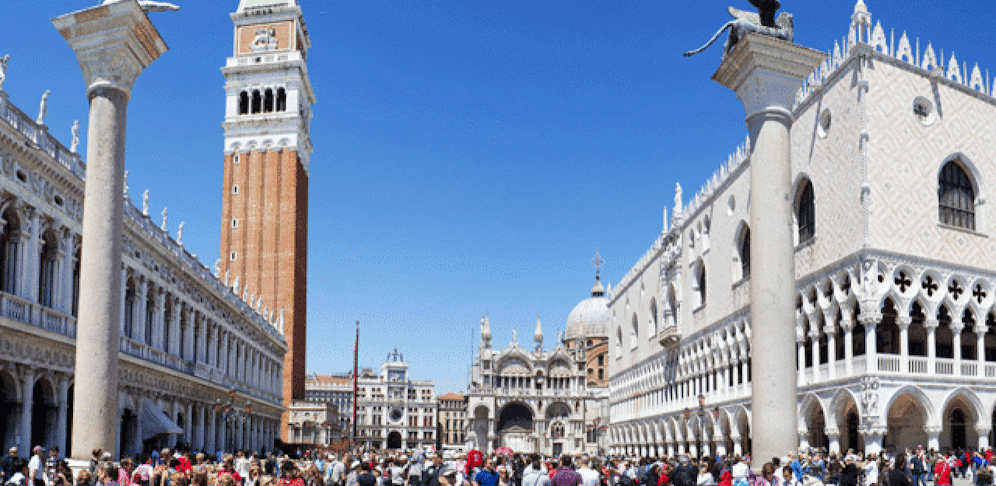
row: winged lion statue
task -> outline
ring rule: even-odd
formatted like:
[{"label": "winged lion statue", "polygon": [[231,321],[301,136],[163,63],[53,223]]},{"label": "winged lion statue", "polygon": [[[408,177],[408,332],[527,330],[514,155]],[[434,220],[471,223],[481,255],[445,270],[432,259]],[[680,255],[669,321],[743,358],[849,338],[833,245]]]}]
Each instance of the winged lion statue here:
[{"label": "winged lion statue", "polygon": [[683,53],[687,57],[697,54],[712,46],[725,31],[730,30],[728,39],[724,45],[723,58],[730,53],[739,41],[750,32],[755,32],[790,41],[794,39],[794,18],[792,14],[784,12],[775,18],[775,14],[780,6],[778,0],[750,0],[752,4],[759,8],[759,14],[731,7],[727,9],[734,19],[724,24],[714,36],[703,46],[697,49]]}]

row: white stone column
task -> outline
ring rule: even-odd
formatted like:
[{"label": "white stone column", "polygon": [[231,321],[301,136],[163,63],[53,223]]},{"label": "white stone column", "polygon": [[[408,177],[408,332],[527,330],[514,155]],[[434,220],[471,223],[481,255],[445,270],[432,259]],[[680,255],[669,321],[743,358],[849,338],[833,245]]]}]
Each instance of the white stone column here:
[{"label": "white stone column", "polygon": [[853,352],[853,338],[854,322],[851,320],[846,318],[841,320],[840,324],[844,332],[844,346],[845,374],[848,376],[853,376],[853,361],[854,357]]},{"label": "white stone column", "polygon": [[826,433],[828,437],[829,441],[828,452],[838,454],[840,453],[840,434],[839,429],[826,429]]},{"label": "white stone column", "polygon": [[961,373],[960,367],[962,358],[961,341],[961,335],[964,325],[961,321],[960,317],[958,318],[952,317],[952,320],[950,324],[950,328],[952,332],[952,337],[953,355],[955,363],[955,370],[954,372],[956,376],[960,375]]},{"label": "white stone column", "polygon": [[147,313],[147,308],[148,278],[138,278],[139,282],[136,291],[136,307],[133,315],[134,329],[134,339],[147,345],[151,345],[145,339],[147,326],[152,324],[146,321]]},{"label": "white stone column", "polygon": [[[752,143],[750,159],[750,211],[752,273],[751,294],[751,349],[765,349],[764,358],[753,362],[752,399],[753,420],[751,456],[761,458],[780,457],[798,448],[796,364],[790,336],[795,336],[795,289],[793,227],[793,206],[790,133],[793,120],[792,109],[796,94],[802,83],[825,58],[827,54],[769,36],[752,33],[743,37],[732,51],[727,54],[713,79],[734,91],[744,105]],[[756,460],[752,466],[758,470],[764,463]]]},{"label": "white stone column", "polygon": [[[978,325],[973,329],[977,336],[976,348],[977,372],[977,376],[981,378],[985,377],[985,369],[986,365],[985,356],[985,345],[984,338],[988,328],[984,325],[980,326]],[[987,441],[988,443],[988,436]]]},{"label": "white stone column", "polygon": [[208,404],[205,408],[205,412],[207,415],[206,426],[206,435],[204,447],[204,452],[211,454],[218,450],[216,443],[216,433],[217,429],[216,418],[217,415],[212,404]]},{"label": "white stone column", "polygon": [[827,337],[828,343],[827,357],[828,359],[828,379],[833,380],[836,376],[836,362],[837,358],[836,353],[836,331],[832,324],[827,324],[824,328],[824,332]]},{"label": "white stone column", "polygon": [[909,365],[909,328],[912,322],[912,318],[909,316],[900,316],[895,320],[900,329],[900,369],[901,373],[905,374],[910,372]]},{"label": "white stone column", "polygon": [[797,382],[800,386],[805,384],[805,359],[806,357],[804,337],[798,336],[796,339],[796,347],[797,373],[796,371]]},{"label": "white stone column", "polygon": [[874,373],[878,372],[877,348],[877,338],[876,331],[877,325],[882,321],[882,314],[877,307],[875,311],[869,312],[863,311],[859,316],[859,322],[864,326],[865,332],[865,369],[866,373]]},{"label": "white stone column", "polygon": [[165,320],[166,293],[164,288],[158,287],[156,291],[156,312],[154,326],[153,339],[155,343],[155,347],[163,351],[168,351],[168,343],[165,339],[165,329],[167,324]]},{"label": "white stone column", "polygon": [[928,368],[928,374],[932,374],[936,373],[936,330],[940,322],[935,318],[927,318],[924,322],[924,326],[927,332]]},{"label": "white stone column", "polygon": [[987,427],[983,425],[977,425],[975,428],[978,438],[978,443],[977,448],[983,450],[988,449],[989,445],[989,436],[991,432],[991,427]]},{"label": "white stone column", "polygon": [[[119,327],[119,335],[130,338],[133,336],[126,332],[125,323],[125,315],[126,317],[125,307],[127,304],[126,300],[127,284],[128,277],[127,276],[127,269],[123,262],[120,271],[120,280],[121,284],[119,290],[119,314],[120,318]],[[132,324],[134,324],[134,315],[133,317]],[[134,332],[134,326],[131,331]]]},{"label": "white stone column", "polygon": [[865,446],[864,450],[865,454],[871,454],[873,453],[877,455],[881,453],[883,446],[884,430],[881,430],[877,429],[873,429],[862,431],[861,433],[863,437]]},{"label": "white stone column", "polygon": [[813,364],[812,369],[813,376],[812,380],[815,384],[821,382],[820,365],[821,358],[820,349],[820,332],[817,330],[811,330],[808,335],[812,344],[812,362]]},{"label": "white stone column", "polygon": [[21,434],[20,447],[26,455],[25,457],[31,458],[31,448],[35,445],[40,445],[31,443],[32,435],[32,414],[34,405],[33,400],[33,390],[35,379],[35,370],[31,367],[23,367],[21,390],[25,393],[22,393],[21,412]]},{"label": "white stone column", "polygon": [[21,247],[25,250],[22,260],[21,296],[28,301],[35,303],[39,301],[38,287],[39,277],[40,254],[42,247],[42,241],[40,235],[41,227],[41,215],[40,211],[30,208],[26,208],[24,213],[28,215],[28,223],[30,226],[28,237],[28,241]]},{"label": "white stone column", "polygon": [[59,291],[59,299],[55,307],[61,312],[67,315],[71,315],[72,310],[73,278],[72,278],[75,256],[75,245],[72,232],[67,228],[63,228],[60,233],[61,237],[60,246],[60,255],[59,276],[56,285],[61,285]]},{"label": "white stone column", "polygon": [[55,445],[58,446],[61,453],[65,453],[67,444],[67,437],[66,435],[68,423],[68,398],[69,376],[60,376],[57,385],[57,395],[56,399],[57,405],[57,421],[55,433]]},{"label": "white stone column", "polygon": [[[92,448],[114,451],[120,423],[117,404],[121,274],[126,111],[133,83],[144,69],[168,49],[136,0],[128,0],[93,7],[56,18],[53,23],[75,52],[82,69],[90,106],[82,252],[77,340],[88,345],[77,348],[75,365],[77,394],[74,399],[73,453],[75,459],[86,460]],[[86,393],[87,390],[109,390],[109,393]]]}]

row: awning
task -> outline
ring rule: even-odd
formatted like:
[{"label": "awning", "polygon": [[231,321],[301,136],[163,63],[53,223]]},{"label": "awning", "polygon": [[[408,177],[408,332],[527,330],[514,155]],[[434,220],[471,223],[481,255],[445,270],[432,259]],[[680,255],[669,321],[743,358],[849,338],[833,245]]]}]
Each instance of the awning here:
[{"label": "awning", "polygon": [[142,403],[142,410],[140,418],[142,441],[159,434],[173,434],[178,435],[183,433],[183,430],[178,426],[150,400],[147,398],[143,398]]}]

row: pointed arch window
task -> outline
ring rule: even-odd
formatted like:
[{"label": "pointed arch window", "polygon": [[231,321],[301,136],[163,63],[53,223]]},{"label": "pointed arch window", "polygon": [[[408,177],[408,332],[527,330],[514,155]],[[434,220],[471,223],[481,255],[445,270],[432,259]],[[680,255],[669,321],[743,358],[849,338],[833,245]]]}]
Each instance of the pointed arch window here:
[{"label": "pointed arch window", "polygon": [[796,211],[796,215],[798,230],[798,244],[803,244],[808,242],[815,237],[815,204],[814,189],[811,181],[807,179],[800,190],[797,202]]},{"label": "pointed arch window", "polygon": [[699,260],[695,268],[694,276],[695,280],[693,290],[696,298],[695,307],[697,309],[705,305],[707,300],[707,294],[706,287],[707,283],[706,278],[706,269],[703,261]]},{"label": "pointed arch window", "polygon": [[942,224],[968,229],[974,231],[976,227],[975,214],[975,192],[972,181],[962,166],[955,161],[948,161],[941,170],[938,183],[939,211],[939,219]]},{"label": "pointed arch window", "polygon": [[635,349],[638,345],[638,338],[639,334],[638,330],[639,326],[638,316],[634,313],[632,317],[630,336],[630,345],[631,349]]},{"label": "pointed arch window", "polygon": [[740,261],[741,271],[741,279],[746,279],[750,277],[750,228],[745,226],[742,231],[740,240],[738,246],[738,256]]}]

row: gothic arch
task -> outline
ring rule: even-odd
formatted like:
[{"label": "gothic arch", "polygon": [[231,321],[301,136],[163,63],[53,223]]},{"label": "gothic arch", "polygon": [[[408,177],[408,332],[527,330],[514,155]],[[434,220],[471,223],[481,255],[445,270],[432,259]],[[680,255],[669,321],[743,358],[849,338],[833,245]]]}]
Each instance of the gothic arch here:
[{"label": "gothic arch", "polygon": [[923,409],[927,421],[926,426],[935,426],[940,425],[939,417],[933,406],[929,398],[918,386],[907,384],[894,392],[885,404],[884,408],[879,408],[887,414],[897,399],[903,395],[907,395]]},{"label": "gothic arch", "polygon": [[978,423],[993,415],[986,415],[987,408],[982,403],[976,393],[966,387],[962,386],[950,392],[943,402],[939,410],[942,415],[937,418],[937,423],[943,422],[943,415],[954,400],[961,398],[965,404],[969,406],[970,411],[973,415],[972,419]]},{"label": "gothic arch", "polygon": [[745,279],[749,278],[750,274],[750,227],[746,220],[741,219],[734,232],[733,253],[734,260],[731,274],[735,283]]}]

